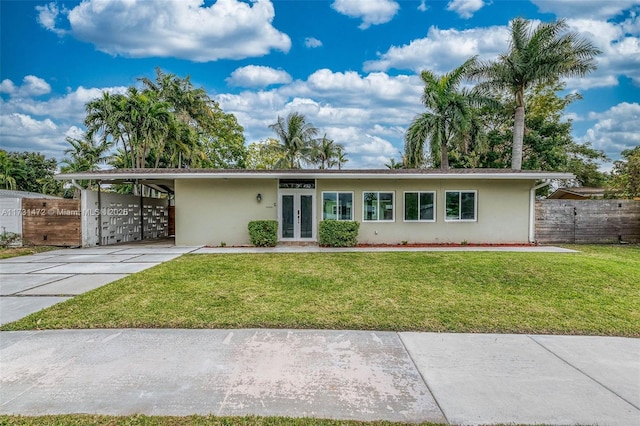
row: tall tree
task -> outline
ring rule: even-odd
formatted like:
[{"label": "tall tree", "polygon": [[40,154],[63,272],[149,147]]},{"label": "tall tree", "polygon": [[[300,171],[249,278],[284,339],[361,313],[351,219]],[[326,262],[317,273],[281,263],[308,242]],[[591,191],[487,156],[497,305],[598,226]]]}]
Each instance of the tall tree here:
[{"label": "tall tree", "polygon": [[474,106],[489,102],[489,99],[477,92],[460,89],[461,84],[468,73],[476,63],[475,58],[471,58],[457,68],[446,74],[439,76],[428,70],[422,71],[421,78],[425,85],[422,98],[423,105],[427,108],[427,112],[418,115],[409,126],[405,136],[405,148],[406,166],[410,168],[420,167],[425,163],[424,150],[424,143],[429,141],[430,153],[434,164],[439,164],[442,169],[449,169],[449,149],[454,142],[465,142],[466,135],[471,129]]},{"label": "tall tree", "polygon": [[336,165],[338,168],[338,170],[341,170],[345,163],[347,163],[349,160],[343,146],[339,144],[338,149],[338,151],[336,157]]},{"label": "tall tree", "polygon": [[567,31],[568,27],[564,20],[548,23],[541,23],[534,29],[530,21],[517,17],[510,23],[510,46],[507,52],[500,55],[497,61],[481,63],[471,71],[471,75],[484,80],[480,85],[481,88],[494,88],[507,90],[511,93],[515,106],[511,165],[512,169],[522,169],[522,153],[525,130],[525,90],[534,84],[553,82],[560,78],[567,77],[584,76],[596,68],[595,57],[601,52],[586,39],[579,37],[576,33]]},{"label": "tall tree", "polygon": [[616,197],[633,198],[640,198],[640,145],[634,148],[622,151],[622,159],[614,162],[614,167],[612,171],[611,179],[609,185],[609,190],[612,195]]},{"label": "tall tree", "polygon": [[309,153],[308,163],[310,164],[317,165],[319,169],[332,168],[336,163],[336,158],[340,150],[344,149],[341,145],[330,139],[325,134],[322,138],[312,141]]},{"label": "tall tree", "polygon": [[311,124],[307,122],[305,116],[296,112],[292,112],[285,118],[278,116],[276,123],[269,125],[269,128],[275,132],[280,142],[280,148],[283,153],[283,159],[279,162],[278,167],[293,169],[301,167],[301,161],[307,153],[315,137],[318,133],[318,129]]},{"label": "tall tree", "polygon": [[283,155],[279,141],[273,138],[269,138],[266,140],[249,144],[247,151],[247,168],[252,169],[276,169],[278,164],[282,161]]}]

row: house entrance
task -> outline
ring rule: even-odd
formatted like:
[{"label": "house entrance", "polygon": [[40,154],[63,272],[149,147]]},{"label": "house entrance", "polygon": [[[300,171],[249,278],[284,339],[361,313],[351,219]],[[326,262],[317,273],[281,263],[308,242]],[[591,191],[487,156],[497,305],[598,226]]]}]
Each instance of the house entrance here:
[{"label": "house entrance", "polygon": [[279,220],[279,239],[282,241],[316,241],[316,235],[315,181],[288,181],[280,180],[279,199],[279,210],[278,214]]}]

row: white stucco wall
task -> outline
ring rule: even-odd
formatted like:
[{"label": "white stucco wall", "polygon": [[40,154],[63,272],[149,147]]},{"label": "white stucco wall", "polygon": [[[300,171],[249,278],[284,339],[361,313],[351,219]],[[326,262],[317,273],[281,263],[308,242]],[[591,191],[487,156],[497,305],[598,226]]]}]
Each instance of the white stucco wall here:
[{"label": "white stucco wall", "polygon": [[22,235],[22,216],[21,212],[22,206],[21,198],[8,198],[0,197],[0,233],[9,232]]},{"label": "white stucco wall", "polygon": [[[529,190],[535,182],[531,180],[506,181],[502,180],[363,180],[347,179],[341,180],[323,179],[316,182],[316,205],[318,222],[322,219],[322,191],[352,191],[354,195],[354,219],[360,223],[359,242],[372,244],[429,243],[527,243],[529,236]],[[176,245],[249,245],[247,225],[250,220],[277,219],[278,179],[179,179],[175,181],[176,198]],[[477,190],[478,213],[476,222],[446,222],[444,215],[446,190]],[[403,222],[404,191],[436,191],[436,222]],[[395,222],[363,222],[363,195],[364,191],[393,191],[395,195]],[[262,196],[262,202],[258,203],[255,198],[259,192]]]},{"label": "white stucco wall", "polygon": [[[278,181],[274,179],[187,179],[175,181],[176,245],[207,245],[218,246],[224,243],[228,245],[249,245],[248,223],[253,220],[277,220],[277,193]],[[255,197],[260,193],[263,201],[258,202]]]},{"label": "white stucco wall", "polygon": [[[367,244],[398,244],[404,241],[411,243],[461,243],[465,241],[469,243],[528,243],[529,209],[529,190],[534,183],[530,181],[511,181],[495,180],[491,181],[465,180],[361,180],[354,181],[340,180],[322,180],[317,183],[318,199],[322,200],[321,191],[354,191],[354,220],[361,222],[358,241]],[[467,191],[477,191],[477,222],[445,222],[445,191]],[[391,191],[395,193],[395,222],[363,222],[363,193],[367,191]],[[404,222],[404,191],[436,191],[435,222]],[[319,218],[322,218],[322,204],[318,202]]]}]

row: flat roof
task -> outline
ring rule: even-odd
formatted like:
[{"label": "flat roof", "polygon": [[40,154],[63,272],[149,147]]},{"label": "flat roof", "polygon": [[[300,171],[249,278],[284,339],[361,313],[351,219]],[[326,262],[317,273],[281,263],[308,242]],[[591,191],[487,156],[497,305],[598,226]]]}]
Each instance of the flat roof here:
[{"label": "flat roof", "polygon": [[139,180],[211,179],[360,179],[481,179],[514,180],[565,179],[575,179],[574,175],[570,173],[505,169],[361,169],[299,169],[277,170],[223,169],[164,169],[113,169],[85,172],[59,174],[54,177],[59,180],[98,180],[106,182]]}]

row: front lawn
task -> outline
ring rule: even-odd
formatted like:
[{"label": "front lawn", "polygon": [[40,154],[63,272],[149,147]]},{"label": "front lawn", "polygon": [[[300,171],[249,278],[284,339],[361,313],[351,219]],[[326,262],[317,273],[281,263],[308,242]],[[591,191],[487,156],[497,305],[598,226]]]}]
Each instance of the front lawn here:
[{"label": "front lawn", "polygon": [[405,330],[449,332],[476,332],[640,336],[640,246],[576,246],[580,253],[421,252],[254,254],[187,255],[105,286],[2,327],[6,330],[32,329],[157,327],[168,328],[279,328]]}]

